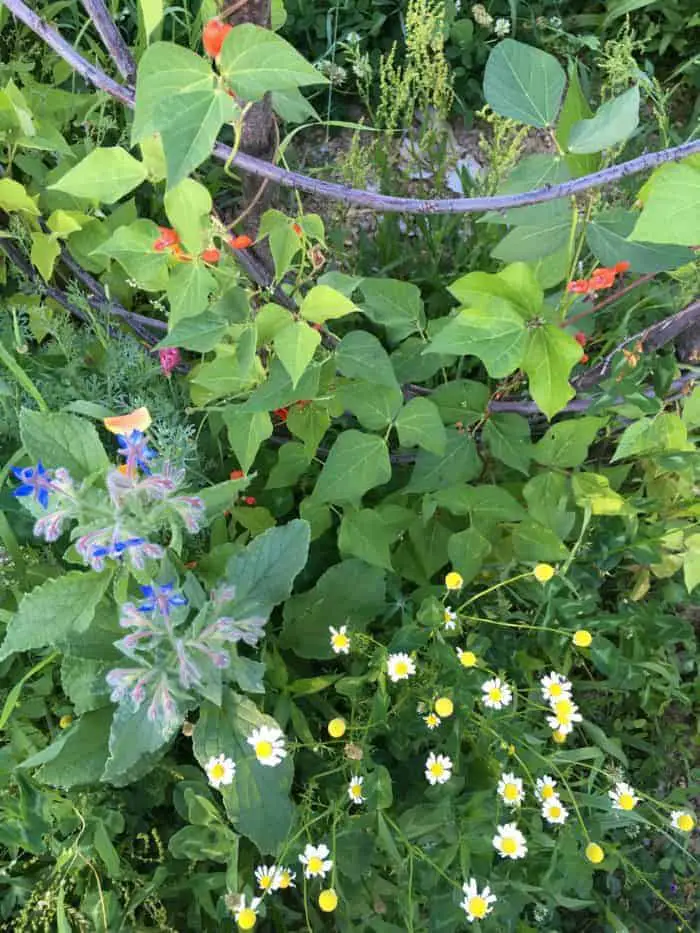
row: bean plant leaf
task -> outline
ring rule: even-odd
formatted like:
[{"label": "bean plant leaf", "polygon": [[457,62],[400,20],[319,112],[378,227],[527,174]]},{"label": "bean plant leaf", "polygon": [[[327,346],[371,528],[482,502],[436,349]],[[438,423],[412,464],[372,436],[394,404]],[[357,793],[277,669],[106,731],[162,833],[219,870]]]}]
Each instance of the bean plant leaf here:
[{"label": "bean plant leaf", "polygon": [[70,635],[85,632],[92,621],[98,604],[103,597],[112,578],[111,570],[100,573],[76,570],[59,577],[49,579],[24,595],[15,614],[11,617],[4,640],[0,649],[0,662],[15,652],[32,650],[49,646],[60,647]]},{"label": "bean plant leaf", "polygon": [[12,179],[8,178],[0,178],[0,208],[8,212],[21,211],[35,216],[39,214],[40,210],[37,204],[38,197],[31,197],[27,192],[24,186]]},{"label": "bean plant leaf", "polygon": [[700,240],[700,169],[687,162],[675,165],[667,165],[656,171],[650,180],[650,189],[641,214],[630,237],[631,240],[649,243],[663,243],[696,246]]},{"label": "bean plant leaf", "polygon": [[451,535],[448,542],[448,555],[453,569],[460,573],[465,582],[470,582],[479,573],[485,558],[491,551],[491,545],[488,539],[477,528],[473,527]]},{"label": "bean plant leaf", "polygon": [[287,42],[269,29],[246,23],[233,28],[226,37],[219,58],[219,69],[234,92],[246,100],[259,100],[267,91],[282,91],[315,84],[327,84],[328,80],[308,62]]},{"label": "bean plant leaf", "polygon": [[99,147],[94,149],[83,159],[56,182],[48,186],[49,190],[59,191],[72,196],[106,204],[112,204],[130,192],[146,179],[147,173],[145,166],[120,147]]},{"label": "bean plant leaf", "polygon": [[208,702],[202,704],[193,742],[194,755],[204,769],[209,759],[222,753],[236,761],[236,773],[233,782],[220,788],[226,811],[236,831],[250,839],[263,854],[275,853],[285,840],[291,828],[294,810],[289,796],[294,772],[293,758],[289,755],[276,767],[265,767],[257,760],[254,750],[246,741],[254,730],[263,726],[278,726],[274,720],[260,711],[250,699],[228,690],[224,692],[221,709]]},{"label": "bean plant leaf", "polygon": [[55,235],[39,232],[31,234],[31,240],[32,244],[30,258],[32,263],[38,270],[44,280],[48,282],[52,278],[55,262],[61,252],[61,247]]},{"label": "bean plant leaf", "polygon": [[372,565],[392,571],[390,545],[394,537],[391,530],[374,509],[362,509],[360,510],[346,510],[340,526],[338,538],[338,547],[342,556],[359,558]]},{"label": "bean plant leaf", "polygon": [[273,429],[271,418],[267,412],[239,412],[239,406],[229,406],[222,412],[223,420],[226,425],[230,444],[243,471],[248,472],[254,461],[261,444],[271,436]]},{"label": "bean plant leaf", "polygon": [[181,182],[165,193],[164,206],[168,219],[179,235],[185,250],[195,255],[199,254],[206,245],[202,239],[209,226],[209,218],[212,208],[212,197],[205,186],[191,178],[184,178]]},{"label": "bean plant leaf", "polygon": [[347,377],[361,379],[392,388],[399,386],[388,355],[377,338],[371,334],[360,330],[355,330],[346,335],[339,344],[336,351],[336,365],[339,371]]},{"label": "bean plant leaf", "polygon": [[304,321],[291,321],[288,325],[276,332],[274,340],[274,350],[291,378],[293,387],[297,385],[302,375],[313,358],[315,352],[321,341],[321,337],[319,333]]},{"label": "bean plant leaf", "polygon": [[174,327],[189,318],[197,317],[207,308],[210,294],[215,290],[217,283],[211,272],[203,265],[199,263],[184,263],[177,266],[170,276],[167,285],[167,295],[170,307],[169,327]]},{"label": "bean plant leaf", "polygon": [[530,427],[527,419],[517,413],[494,413],[489,418],[483,428],[483,439],[489,449],[492,456],[527,476],[532,455],[532,445],[530,441]]},{"label": "bean plant leaf", "polygon": [[37,461],[41,459],[45,467],[54,468],[62,467],[68,470],[73,479],[78,481],[95,472],[105,470],[110,464],[94,425],[85,418],[62,412],[40,412],[24,408],[20,414],[20,433],[23,444],[32,460]]},{"label": "bean plant leaf", "polygon": [[544,436],[533,448],[534,457],[537,462],[546,466],[569,468],[578,466],[586,460],[589,447],[598,432],[605,423],[604,419],[592,417],[580,417],[569,421],[558,423],[549,428]]},{"label": "bean plant leaf", "polygon": [[571,127],[568,137],[568,150],[575,154],[587,154],[600,152],[617,145],[629,138],[638,127],[640,99],[639,88],[635,85],[620,95],[604,103],[592,118],[579,121]]},{"label": "bean plant leaf", "polygon": [[477,478],[481,472],[483,466],[474,441],[468,434],[453,430],[448,435],[444,453],[439,455],[425,451],[419,453],[409,482],[405,489],[406,492],[415,493],[431,492],[460,483],[468,482]]},{"label": "bean plant leaf", "polygon": [[390,345],[397,343],[421,329],[426,322],[420,290],[412,283],[386,278],[363,279],[359,286],[363,298],[358,302],[361,312],[374,323],[384,328]]},{"label": "bean plant leaf", "polygon": [[111,236],[92,251],[92,255],[105,256],[114,259],[120,263],[129,277],[135,281],[137,285],[147,291],[160,291],[166,288],[168,281],[168,256],[163,252],[157,252],[152,248],[160,233],[156,224],[146,219],[140,219],[130,224],[118,227]]},{"label": "bean plant leaf", "polygon": [[546,324],[530,331],[527,346],[522,366],[528,376],[530,393],[540,409],[550,419],[565,406],[575,393],[568,380],[571,371],[582,355],[582,348],[571,336],[558,327]]},{"label": "bean plant leaf", "polygon": [[391,479],[391,467],[388,450],[385,442],[382,438],[349,429],[339,436],[335,441],[317,482],[314,492],[314,499],[320,503],[357,503],[368,490],[386,483]]},{"label": "bean plant leaf", "polygon": [[342,317],[357,310],[352,301],[337,290],[326,285],[315,285],[306,295],[301,305],[300,312],[303,319],[315,323],[322,323],[328,320]]},{"label": "bean plant leaf", "polygon": [[555,122],[560,106],[566,80],[564,70],[556,59],[548,53],[511,39],[505,39],[493,48],[487,62],[484,77],[484,93],[487,103],[496,113],[528,125],[539,127],[551,126]]},{"label": "bean plant leaf", "polygon": [[630,263],[631,271],[638,274],[654,273],[677,268],[695,260],[695,253],[687,247],[675,245],[640,242],[629,239],[639,215],[635,212],[618,209],[612,209],[596,215],[586,226],[586,239],[589,247],[599,261],[604,266],[612,266],[619,261],[626,261]]},{"label": "bean plant leaf", "polygon": [[429,452],[440,456],[444,453],[447,439],[447,434],[438,408],[430,399],[418,397],[410,400],[401,410],[396,420],[396,425],[401,445],[407,447],[418,446]]},{"label": "bean plant leaf", "polygon": [[[562,150],[567,151],[571,129],[576,124],[593,116],[592,111],[581,87],[579,72],[579,63],[575,60],[571,60],[568,65],[568,85],[565,99],[557,122],[556,133],[556,138]],[[577,177],[594,172],[598,167],[601,158],[596,154],[575,154],[569,151],[566,156],[566,164],[571,170],[573,175]]]}]

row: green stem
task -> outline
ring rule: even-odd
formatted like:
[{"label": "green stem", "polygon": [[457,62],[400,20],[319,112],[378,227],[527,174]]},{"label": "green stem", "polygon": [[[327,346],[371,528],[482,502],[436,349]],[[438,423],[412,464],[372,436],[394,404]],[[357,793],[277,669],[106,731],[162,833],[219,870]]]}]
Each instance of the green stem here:
[{"label": "green stem", "polygon": [[26,392],[34,399],[42,412],[46,412],[50,409],[43,397],[34,383],[7,350],[5,346],[0,341],[0,360]]}]

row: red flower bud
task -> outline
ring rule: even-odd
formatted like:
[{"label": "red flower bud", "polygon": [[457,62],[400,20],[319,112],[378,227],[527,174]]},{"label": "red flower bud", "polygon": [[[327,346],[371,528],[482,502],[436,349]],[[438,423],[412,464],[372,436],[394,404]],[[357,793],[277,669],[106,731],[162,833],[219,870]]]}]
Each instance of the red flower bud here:
[{"label": "red flower bud", "polygon": [[588,363],[589,359],[589,355],[585,353],[581,356],[579,363],[583,364]]},{"label": "red flower bud", "polygon": [[586,342],[586,335],[583,331],[579,331],[574,335],[574,339],[579,343],[581,347],[585,346]]},{"label": "red flower bud", "polygon": [[627,261],[619,261],[614,267],[615,272],[619,274],[623,274],[628,271],[630,267],[630,263]]},{"label": "red flower bud", "polygon": [[289,408],[283,407],[273,411],[273,414],[277,416],[282,422],[286,422],[288,415]]},{"label": "red flower bud", "polygon": [[244,471],[240,470],[233,470],[230,474],[230,480],[235,480],[240,479],[244,477]]},{"label": "red flower bud", "polygon": [[201,252],[201,257],[205,262],[214,264],[219,262],[221,255],[220,250],[215,247],[210,247]]},{"label": "red flower bud", "polygon": [[258,503],[257,502],[256,498],[252,496],[248,496],[243,499],[244,504],[250,506],[254,506]]},{"label": "red flower bud", "polygon": [[213,18],[206,23],[203,30],[202,37],[203,44],[206,54],[213,58],[218,57],[227,34],[231,31],[232,26],[223,22],[217,18]]},{"label": "red flower bud", "polygon": [[230,246],[234,249],[247,249],[253,244],[253,240],[249,236],[245,235],[241,235],[233,237],[229,240]]},{"label": "red flower bud", "polygon": [[292,229],[298,236],[302,236],[303,235],[303,231],[301,227],[298,223],[293,223],[292,225]]}]

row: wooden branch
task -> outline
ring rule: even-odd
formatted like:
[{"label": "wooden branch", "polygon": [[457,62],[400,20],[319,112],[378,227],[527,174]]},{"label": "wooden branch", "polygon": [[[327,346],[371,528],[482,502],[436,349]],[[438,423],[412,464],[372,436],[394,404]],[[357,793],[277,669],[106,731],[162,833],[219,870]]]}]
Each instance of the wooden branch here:
[{"label": "wooden branch", "polygon": [[122,76],[131,84],[136,75],[137,66],[129,48],[120,33],[110,14],[103,0],[82,0],[83,5],[98,33],[104,45]]},{"label": "wooden branch", "polygon": [[[592,174],[559,184],[519,194],[469,198],[423,199],[388,196],[316,179],[283,169],[273,164],[238,151],[234,156],[231,148],[222,143],[214,145],[213,155],[222,162],[234,164],[241,170],[267,179],[285,187],[383,213],[440,214],[458,213],[463,214],[515,208],[571,196],[616,182],[625,177],[649,170],[666,163],[679,161],[700,152],[700,138],[669,149],[646,154]],[[133,90],[117,83],[81,56],[21,0],[0,0],[19,19],[41,38],[80,74],[94,85],[130,107],[134,106]]]}]

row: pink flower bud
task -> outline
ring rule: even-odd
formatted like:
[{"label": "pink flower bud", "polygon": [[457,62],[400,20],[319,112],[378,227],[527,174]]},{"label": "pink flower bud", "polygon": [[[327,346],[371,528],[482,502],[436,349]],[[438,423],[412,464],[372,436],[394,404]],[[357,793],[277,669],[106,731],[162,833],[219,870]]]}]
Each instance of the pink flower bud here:
[{"label": "pink flower bud", "polygon": [[164,375],[169,376],[172,372],[181,362],[181,356],[180,351],[177,347],[172,347],[159,350],[159,358],[161,369]]}]

